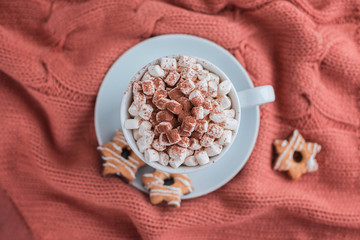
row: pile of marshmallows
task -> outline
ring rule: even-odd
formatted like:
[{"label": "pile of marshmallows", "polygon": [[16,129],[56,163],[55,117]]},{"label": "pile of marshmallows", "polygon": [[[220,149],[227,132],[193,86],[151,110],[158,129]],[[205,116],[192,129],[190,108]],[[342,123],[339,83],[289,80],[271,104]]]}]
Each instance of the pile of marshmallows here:
[{"label": "pile of marshmallows", "polygon": [[235,118],[235,110],[231,108],[231,100],[227,95],[233,86],[229,80],[221,81],[217,75],[208,71],[191,56],[180,56],[179,59],[165,57],[160,59],[160,65],[150,65],[141,80],[132,82],[133,101],[128,110],[133,119],[127,119],[124,125],[125,129],[133,129],[133,134],[140,152],[144,153],[145,161],[151,162],[156,161],[165,166],[169,164],[172,168],[176,168],[183,164],[189,166],[203,165],[209,163],[209,157],[216,156],[223,150],[223,146],[232,142],[233,131],[237,129],[238,122]]}]

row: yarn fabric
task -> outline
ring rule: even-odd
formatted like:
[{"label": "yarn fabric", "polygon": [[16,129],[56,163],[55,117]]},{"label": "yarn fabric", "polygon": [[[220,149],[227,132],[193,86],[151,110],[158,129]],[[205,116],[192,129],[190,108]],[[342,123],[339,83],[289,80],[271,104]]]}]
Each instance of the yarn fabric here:
[{"label": "yarn fabric", "polygon": [[[358,239],[360,235],[360,147],[359,143],[360,95],[360,3],[356,0],[297,0],[285,1],[263,0],[166,0],[162,1],[126,0],[93,0],[59,1],[37,0],[1,0],[0,5],[0,192],[0,234],[25,239],[24,230],[34,239],[225,239],[307,239],[311,238],[332,239]],[[274,87],[277,99],[274,103],[261,106],[261,121],[258,139],[251,157],[241,172],[222,188],[205,196],[182,202],[181,208],[175,209],[165,205],[152,206],[147,195],[118,179],[101,177],[102,161],[98,153],[94,127],[94,106],[98,90],[107,71],[117,58],[134,45],[150,37],[172,33],[181,33],[199,36],[215,42],[230,51],[245,68],[256,86],[270,84]],[[319,171],[304,175],[298,182],[291,181],[284,173],[272,171],[273,150],[272,145],[274,139],[286,139],[294,129],[298,129],[307,141],[319,143],[323,148],[317,156]],[[23,230],[10,230],[11,223],[24,225]],[[16,217],[10,214],[8,209],[15,211]]]}]

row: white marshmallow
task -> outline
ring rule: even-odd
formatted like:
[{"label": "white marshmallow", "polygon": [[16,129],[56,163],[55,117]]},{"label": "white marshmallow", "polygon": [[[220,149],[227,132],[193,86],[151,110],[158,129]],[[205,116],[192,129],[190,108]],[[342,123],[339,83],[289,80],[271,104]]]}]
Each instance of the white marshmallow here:
[{"label": "white marshmallow", "polygon": [[203,70],[203,66],[201,64],[197,63],[198,64],[194,64],[192,67],[194,70],[198,72],[198,71]]},{"label": "white marshmallow", "polygon": [[230,118],[226,118],[226,120],[224,122],[224,128],[230,130],[236,130],[238,125],[238,121],[235,119]]},{"label": "white marshmallow", "polygon": [[[201,106],[197,107],[195,107],[192,109],[192,113],[196,120],[203,119],[204,117],[204,108]],[[193,110],[196,109],[196,111]]]},{"label": "white marshmallow", "polygon": [[195,64],[196,64],[196,59],[190,56],[187,56],[183,55],[179,57],[178,65],[182,67],[190,67]]},{"label": "white marshmallow", "polygon": [[178,168],[183,162],[184,164],[184,160],[176,159],[171,158],[169,161],[169,165],[174,168]]},{"label": "white marshmallow", "polygon": [[229,97],[225,96],[221,96],[217,99],[216,100],[219,104],[220,108],[224,110],[225,109],[227,109],[231,107],[231,101]]},{"label": "white marshmallow", "polygon": [[199,165],[204,165],[208,163],[209,163],[209,157],[206,152],[207,151],[203,151],[204,150],[200,151],[196,151],[195,156],[196,159]]},{"label": "white marshmallow", "polygon": [[172,144],[168,141],[164,141],[164,139],[168,139],[167,138],[165,133],[161,133],[159,139],[159,144],[163,146],[169,146]]},{"label": "white marshmallow", "polygon": [[153,141],[154,137],[155,137],[155,133],[153,131],[147,130],[149,131],[145,131],[142,136],[142,137],[144,140],[145,145],[149,145],[150,146]]},{"label": "white marshmallow", "polygon": [[134,97],[133,97],[135,105],[139,108],[143,105],[146,104],[146,96],[144,94],[140,93],[136,94],[138,95],[134,95]]},{"label": "white marshmallow", "polygon": [[190,80],[194,81],[192,80],[196,79],[196,75],[197,73],[194,69],[190,68],[186,68],[182,70],[180,74],[181,78],[185,79],[186,80]]},{"label": "white marshmallow", "polygon": [[216,82],[212,80],[208,82],[208,92],[210,96],[214,98],[215,97],[218,95],[218,84],[216,84]]},{"label": "white marshmallow", "polygon": [[165,145],[161,145],[159,139],[155,139],[152,143],[152,147],[156,150],[160,152],[165,150],[166,148],[166,146]]},{"label": "white marshmallow", "polygon": [[210,110],[206,109],[203,110],[204,116],[204,117],[208,115],[210,112]]},{"label": "white marshmallow", "polygon": [[223,111],[226,117],[231,118],[235,118],[235,110],[233,109],[228,109],[230,110],[225,110]]},{"label": "white marshmallow", "polygon": [[159,154],[156,150],[152,149],[149,149],[145,150],[144,156],[146,161],[148,162],[152,162],[159,161]]},{"label": "white marshmallow", "polygon": [[222,112],[218,113],[211,113],[209,117],[210,119],[211,120],[217,123],[221,123],[221,122],[225,121],[226,117],[224,113]]},{"label": "white marshmallow", "polygon": [[160,63],[161,68],[165,70],[171,71],[172,70],[176,70],[177,68],[177,63],[176,59],[172,58],[164,57],[165,58],[161,58]]},{"label": "white marshmallow", "polygon": [[167,166],[169,162],[169,155],[163,152],[159,152],[159,160],[158,162],[162,165]]},{"label": "white marshmallow", "polygon": [[216,84],[219,85],[220,80],[219,76],[213,73],[208,74],[210,75],[210,81],[215,81]]},{"label": "white marshmallow", "polygon": [[142,121],[139,128],[139,132],[141,136],[143,136],[145,132],[146,131],[151,130],[152,126],[152,124],[148,121]]},{"label": "white marshmallow", "polygon": [[137,140],[140,138],[141,138],[141,136],[139,132],[139,129],[134,129],[133,132],[134,139]]},{"label": "white marshmallow", "polygon": [[161,77],[165,75],[165,73],[163,69],[158,65],[151,65],[153,66],[149,66],[148,69],[149,72],[152,76],[157,77]]},{"label": "white marshmallow", "polygon": [[125,120],[124,124],[124,128],[127,129],[138,129],[139,127],[139,120],[137,119],[128,119],[126,120]]},{"label": "white marshmallow", "polygon": [[194,156],[190,156],[186,158],[184,162],[185,165],[188,166],[194,166],[198,165],[198,162],[197,162],[195,157]]},{"label": "white marshmallow", "polygon": [[150,75],[151,74],[147,71],[143,76],[141,80],[144,81],[150,80],[154,80],[154,77]]},{"label": "white marshmallow", "polygon": [[231,143],[232,135],[232,131],[228,130],[224,130],[224,131],[222,135],[218,141],[219,144],[222,145],[226,145]]},{"label": "white marshmallow", "polygon": [[187,156],[187,149],[182,147],[175,146],[171,146],[168,152],[168,153],[170,157],[170,158],[178,160],[184,161]]},{"label": "white marshmallow", "polygon": [[189,98],[190,102],[193,98],[198,97],[203,99],[203,96],[200,91],[196,90],[195,90],[191,92],[189,96]]},{"label": "white marshmallow", "polygon": [[211,146],[206,148],[205,150],[206,152],[209,157],[215,156],[221,153],[221,152],[223,148],[222,146],[215,142],[211,145]]},{"label": "white marshmallow", "polygon": [[194,138],[194,142],[189,146],[189,149],[194,150],[198,150],[202,147],[199,142],[199,140],[195,139]]},{"label": "white marshmallow", "polygon": [[231,89],[232,85],[232,83],[228,80],[224,80],[226,81],[221,82],[218,87],[218,94],[223,95],[225,95],[229,93]]},{"label": "white marshmallow", "polygon": [[201,81],[208,81],[210,80],[210,76],[209,71],[205,70],[199,70],[198,73],[198,79]]},{"label": "white marshmallow", "polygon": [[148,104],[143,104],[140,109],[139,111],[139,115],[142,119],[149,120],[153,111],[153,107]]},{"label": "white marshmallow", "polygon": [[200,91],[205,93],[208,92],[208,82],[206,80],[202,80],[200,81],[195,84],[197,90],[198,89]]},{"label": "white marshmallow", "polygon": [[149,144],[145,144],[145,139],[144,137],[140,137],[142,138],[138,139],[136,143],[138,148],[141,153],[144,153],[146,149],[150,148],[150,145]]},{"label": "white marshmallow", "polygon": [[192,156],[194,153],[194,151],[189,149],[187,149],[186,156],[187,157]]},{"label": "white marshmallow", "polygon": [[139,113],[138,108],[134,102],[132,102],[132,103],[128,110],[129,114],[134,117],[138,116]]}]

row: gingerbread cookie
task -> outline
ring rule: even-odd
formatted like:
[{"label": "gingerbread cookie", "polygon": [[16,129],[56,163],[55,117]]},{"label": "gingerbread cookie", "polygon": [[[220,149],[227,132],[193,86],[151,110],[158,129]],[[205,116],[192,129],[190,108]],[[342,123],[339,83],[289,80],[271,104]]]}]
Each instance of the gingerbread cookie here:
[{"label": "gingerbread cookie", "polygon": [[145,165],[145,164],[132,150],[128,145],[124,136],[121,130],[117,130],[111,142],[105,144],[96,148],[102,153],[102,157],[105,162],[103,165],[103,176],[115,175],[122,176],[130,182],[134,180],[138,168]]},{"label": "gingerbread cookie", "polygon": [[302,174],[309,172],[313,172],[318,170],[318,166],[317,162],[315,158],[316,154],[321,151],[321,146],[316,143],[306,142],[298,130],[294,130],[292,136],[287,140],[275,140],[274,145],[278,156],[275,162],[274,170],[283,171],[287,171],[288,175],[294,180],[298,180]]},{"label": "gingerbread cookie", "polygon": [[[170,205],[177,207],[180,207],[180,204],[182,195],[187,194],[193,191],[193,188],[191,184],[191,180],[187,176],[183,174],[171,174],[155,170],[154,172],[145,174],[143,175],[142,180],[145,188],[150,191],[150,200],[152,204],[157,204],[163,202],[161,201],[166,201]],[[164,180],[171,179],[173,180],[173,184],[169,185],[164,185]]]}]

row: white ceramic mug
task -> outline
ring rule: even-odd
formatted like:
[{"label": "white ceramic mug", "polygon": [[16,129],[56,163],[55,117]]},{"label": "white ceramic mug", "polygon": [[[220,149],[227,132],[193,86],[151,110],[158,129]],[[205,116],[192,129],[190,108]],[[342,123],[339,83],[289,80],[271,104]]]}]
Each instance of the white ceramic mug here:
[{"label": "white ceramic mug", "polygon": [[[268,85],[248,89],[237,92],[233,85],[228,95],[231,98],[232,106],[236,113],[235,117],[238,122],[238,125],[235,131],[233,131],[233,135],[231,143],[225,146],[219,155],[210,158],[210,162],[205,165],[201,165],[190,167],[182,165],[178,168],[173,168],[169,165],[165,167],[157,162],[149,162],[145,161],[144,154],[140,153],[137,146],[131,130],[123,128],[125,120],[131,117],[128,110],[133,100],[132,93],[132,89],[130,88],[126,91],[122,99],[120,113],[120,120],[124,135],[129,145],[136,154],[146,163],[150,166],[161,171],[172,173],[187,173],[201,170],[212,165],[212,164],[221,159],[230,148],[231,147],[238,132],[239,127],[241,123],[241,109],[260,105],[275,101],[275,96],[274,91],[272,86]],[[221,81],[230,80],[222,70],[221,70],[215,65],[206,60],[196,57],[194,57],[204,68],[216,74],[220,77]],[[149,66],[161,63],[160,62],[160,58],[151,62],[144,67],[133,77],[132,81],[139,81]],[[180,55],[173,55],[172,57],[178,59]]]}]

